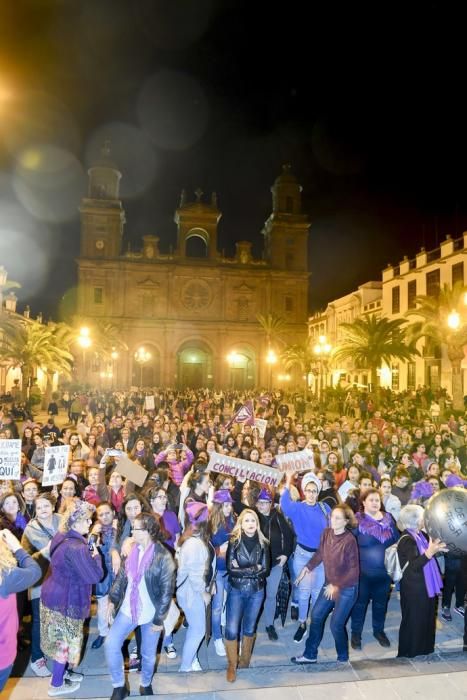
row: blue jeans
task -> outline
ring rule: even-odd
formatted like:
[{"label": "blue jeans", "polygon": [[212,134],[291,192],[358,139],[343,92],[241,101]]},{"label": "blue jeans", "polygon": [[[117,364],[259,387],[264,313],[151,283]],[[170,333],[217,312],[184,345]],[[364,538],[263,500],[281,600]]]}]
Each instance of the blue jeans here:
[{"label": "blue jeans", "polygon": [[32,619],[31,632],[31,662],[35,662],[39,659],[45,657],[40,646],[40,598],[35,598],[31,600]]},{"label": "blue jeans", "polygon": [[224,592],[230,590],[230,585],[228,581],[228,576],[226,571],[217,571],[216,576],[216,591],[212,598],[212,635],[215,640],[222,638],[221,624],[221,620],[224,601]]},{"label": "blue jeans", "polygon": [[372,600],[372,624],[374,633],[383,632],[384,628],[387,608],[390,593],[391,581],[389,577],[379,578],[371,578],[361,574],[359,581],[359,586],[358,597],[352,611],[351,620],[351,630],[353,635],[357,636],[361,636],[363,630],[367,608],[370,600]]},{"label": "blue jeans", "polygon": [[346,627],[346,623],[357,598],[358,594],[358,584],[341,590],[338,597],[335,601],[326,599],[324,595],[324,586],[313,608],[313,611],[309,635],[305,647],[304,655],[310,659],[317,659],[318,648],[323,636],[325,623],[328,616],[333,609],[330,628],[335,641],[337,656],[339,661],[348,661],[348,637]]},{"label": "blue jeans", "polygon": [[283,570],[283,568],[279,563],[271,568],[269,575],[266,580],[266,594],[263,612],[264,625],[267,627],[274,625],[277,597],[277,593]]},{"label": "blue jeans", "polygon": [[[132,620],[121,612],[119,612],[114,621],[106,638],[104,647],[107,663],[112,681],[113,687],[119,687],[123,686],[125,682],[123,657],[122,652],[122,646],[125,640],[128,636],[137,626]],[[152,621],[139,626],[141,630],[141,685],[146,687],[150,685],[153,677],[156,658],[156,652],[160,634],[159,630],[156,632],[152,631]]]},{"label": "blue jeans", "polygon": [[[324,583],[324,568],[323,564],[319,564],[312,572],[307,572],[298,585],[299,620],[301,623],[306,622],[308,615],[308,611],[311,601],[311,610],[317,600]],[[296,579],[303,568],[314,555],[314,553],[305,550],[299,545],[297,545],[294,552],[294,575]]]},{"label": "blue jeans", "polygon": [[13,664],[5,668],[1,669],[0,670],[0,691],[2,691],[5,686],[8,679],[11,673],[13,666]]},{"label": "blue jeans", "polygon": [[238,639],[241,627],[243,626],[242,634],[245,636],[254,636],[257,621],[264,597],[264,589],[253,593],[245,592],[231,587],[227,597],[226,612],[226,621],[225,638],[230,641]]},{"label": "blue jeans", "polygon": [[186,586],[182,586],[177,592],[177,600],[179,605],[183,610],[188,624],[181,659],[180,671],[188,672],[191,671],[192,664],[195,658],[206,631],[206,610],[204,600],[201,593],[196,594],[186,595]]}]

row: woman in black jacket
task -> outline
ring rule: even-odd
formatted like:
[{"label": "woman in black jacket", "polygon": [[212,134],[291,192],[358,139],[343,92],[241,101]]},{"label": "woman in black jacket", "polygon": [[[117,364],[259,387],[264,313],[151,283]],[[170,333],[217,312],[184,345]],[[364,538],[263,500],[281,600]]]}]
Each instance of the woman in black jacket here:
[{"label": "woman in black jacket", "polygon": [[[268,489],[262,488],[257,497],[256,506],[251,509],[257,513],[262,534],[269,541],[270,549],[270,563],[271,569],[266,581],[266,595],[263,612],[263,618],[268,638],[275,642],[278,638],[274,625],[277,593],[284,567],[292,553],[295,545],[295,535],[287,520],[281,512],[274,504],[272,493]],[[233,491],[234,509],[238,515],[247,508],[241,501],[241,485],[239,481]]]},{"label": "woman in black jacket", "polygon": [[[228,665],[226,678],[230,682],[235,681],[237,662],[239,668],[248,668],[250,661],[254,642],[257,619],[264,599],[264,591],[269,570],[269,544],[261,531],[257,514],[252,509],[245,509],[240,515],[230,537],[226,558],[228,577],[231,588],[227,596],[226,613],[225,643]],[[241,655],[238,661],[237,642],[241,628],[243,633]]]},{"label": "woman in black jacket", "polygon": [[142,641],[141,648],[142,661],[140,695],[153,695],[151,683],[154,670],[155,658],[159,636],[173,596],[175,581],[175,565],[172,556],[162,543],[165,537],[155,516],[147,513],[142,513],[135,517],[132,530],[135,542],[128,557],[123,560],[118,574],[109,594],[109,615],[112,616],[115,610],[117,614],[108,634],[105,646],[106,658],[114,688],[112,700],[121,700],[129,695],[129,690],[125,683],[122,650],[123,641],[140,624]]}]

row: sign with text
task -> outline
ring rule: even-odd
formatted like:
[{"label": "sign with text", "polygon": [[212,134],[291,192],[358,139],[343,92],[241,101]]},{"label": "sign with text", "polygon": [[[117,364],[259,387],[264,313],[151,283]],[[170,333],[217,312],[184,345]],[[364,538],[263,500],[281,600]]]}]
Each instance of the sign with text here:
[{"label": "sign with text", "polygon": [[239,477],[255,481],[261,484],[277,487],[283,478],[283,474],[276,469],[246,460],[231,457],[212,452],[207,471],[224,474],[235,478]]},{"label": "sign with text", "polygon": [[255,418],[255,427],[258,431],[259,438],[263,438],[265,434],[267,426],[267,420],[262,419],[258,418]]},{"label": "sign with text", "polygon": [[68,466],[70,446],[68,445],[62,445],[58,446],[54,446],[45,448],[44,469],[42,483],[43,486],[47,486],[61,484],[66,477],[68,470]]},{"label": "sign with text", "polygon": [[309,471],[315,469],[313,451],[309,449],[303,449],[305,450],[295,452],[276,455],[275,460],[279,470],[281,473],[298,472]]},{"label": "sign with text", "polygon": [[145,398],[144,406],[145,410],[151,411],[155,410],[155,399],[154,395],[146,395]]},{"label": "sign with text", "polygon": [[21,475],[21,439],[0,439],[0,480],[19,480]]}]

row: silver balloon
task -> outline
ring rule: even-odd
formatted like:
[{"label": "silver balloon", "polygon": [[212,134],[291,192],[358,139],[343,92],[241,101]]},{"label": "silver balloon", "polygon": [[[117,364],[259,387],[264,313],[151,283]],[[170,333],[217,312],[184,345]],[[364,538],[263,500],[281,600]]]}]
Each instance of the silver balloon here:
[{"label": "silver balloon", "polygon": [[431,497],[425,508],[425,527],[428,534],[434,539],[438,538],[445,542],[450,552],[458,555],[467,554],[467,490],[462,487],[455,487],[442,490]]}]

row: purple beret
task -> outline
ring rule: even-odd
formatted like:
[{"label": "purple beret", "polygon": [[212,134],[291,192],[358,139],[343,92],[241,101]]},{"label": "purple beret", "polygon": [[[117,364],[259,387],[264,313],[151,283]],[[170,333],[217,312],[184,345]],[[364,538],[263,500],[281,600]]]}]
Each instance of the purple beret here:
[{"label": "purple beret", "polygon": [[229,490],[227,489],[220,489],[215,492],[213,498],[213,502],[221,504],[226,503],[232,503],[233,501]]}]

